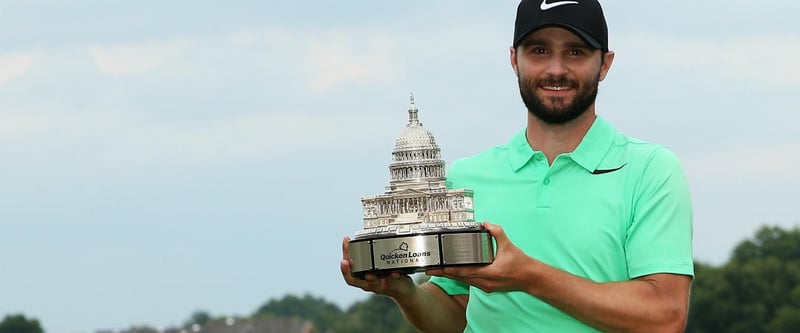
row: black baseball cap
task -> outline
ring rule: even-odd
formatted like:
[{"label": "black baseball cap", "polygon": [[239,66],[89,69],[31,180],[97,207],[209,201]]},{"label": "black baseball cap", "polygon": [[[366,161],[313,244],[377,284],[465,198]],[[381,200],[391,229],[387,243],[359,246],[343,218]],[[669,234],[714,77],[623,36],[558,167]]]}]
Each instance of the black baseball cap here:
[{"label": "black baseball cap", "polygon": [[530,33],[541,28],[555,26],[569,29],[580,37],[592,47],[608,52],[608,29],[600,3],[596,0],[522,0],[518,6],[515,26],[513,47],[517,47]]}]

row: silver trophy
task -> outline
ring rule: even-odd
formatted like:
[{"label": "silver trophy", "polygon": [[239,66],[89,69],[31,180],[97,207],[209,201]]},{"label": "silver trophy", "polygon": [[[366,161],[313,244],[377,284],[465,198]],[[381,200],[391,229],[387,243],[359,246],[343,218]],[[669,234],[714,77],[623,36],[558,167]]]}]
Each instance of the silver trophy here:
[{"label": "silver trophy", "polygon": [[468,189],[447,189],[445,185],[445,163],[441,158],[441,152],[431,132],[424,128],[420,122],[412,93],[408,124],[396,141],[392,154],[392,161],[389,167],[390,181],[384,194],[362,198],[364,228],[356,232],[349,244],[353,276],[362,277],[367,273],[384,274],[396,271],[407,274],[446,266],[484,264],[492,263],[494,256],[491,236],[479,223],[474,221],[473,192]]}]

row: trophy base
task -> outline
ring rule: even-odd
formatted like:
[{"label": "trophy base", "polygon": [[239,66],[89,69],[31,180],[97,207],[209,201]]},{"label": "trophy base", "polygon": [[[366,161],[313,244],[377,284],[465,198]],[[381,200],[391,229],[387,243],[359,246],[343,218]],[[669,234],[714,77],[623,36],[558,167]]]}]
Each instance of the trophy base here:
[{"label": "trophy base", "polygon": [[368,273],[379,275],[386,275],[392,272],[399,272],[405,274],[420,272],[430,268],[439,268],[451,266],[490,264],[494,258],[492,238],[488,231],[482,229],[461,231],[451,230],[413,235],[398,235],[374,236],[368,239],[356,239],[349,242],[352,276],[362,278]]}]

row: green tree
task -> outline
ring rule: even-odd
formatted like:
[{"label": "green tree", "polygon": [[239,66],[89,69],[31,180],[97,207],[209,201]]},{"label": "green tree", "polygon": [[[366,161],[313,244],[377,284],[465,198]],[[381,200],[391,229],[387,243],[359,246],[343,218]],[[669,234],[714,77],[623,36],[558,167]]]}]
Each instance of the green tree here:
[{"label": "green tree", "polygon": [[16,314],[12,315],[7,315],[1,323],[0,321],[0,333],[45,333],[41,326],[38,320],[31,318],[30,320],[21,314]]},{"label": "green tree", "polygon": [[206,311],[199,310],[192,313],[189,319],[182,325],[186,328],[188,328],[195,324],[203,326],[214,318]]},{"label": "green tree", "polygon": [[395,333],[410,333],[419,332],[412,325],[408,324],[398,307],[390,298],[383,296],[375,295],[371,295],[367,300],[359,302],[350,307],[344,317],[335,328],[335,332],[340,333],[370,333],[374,332]]},{"label": "green tree", "polygon": [[327,332],[334,327],[337,321],[344,314],[338,306],[323,299],[306,294],[303,298],[292,295],[288,295],[279,300],[272,300],[263,305],[255,312],[254,316],[298,317],[304,319],[309,320],[314,324],[315,328],[318,332]]},{"label": "green tree", "polygon": [[800,308],[792,306],[782,306],[777,312],[775,316],[768,326],[768,331],[775,333],[793,333],[798,331],[798,327],[800,327]]},{"label": "green tree", "polygon": [[696,263],[687,333],[710,333],[715,332],[738,333],[763,332],[795,332],[800,325],[800,229],[784,230],[777,227],[762,227],[753,238],[744,241],[737,245],[729,262],[719,267]]},{"label": "green tree", "polygon": [[765,226],[758,230],[754,238],[741,242],[734,250],[732,260],[730,261],[744,263],[751,261],[773,257],[784,260],[791,261],[800,259],[800,230],[796,227],[791,230],[785,230],[775,226]]}]

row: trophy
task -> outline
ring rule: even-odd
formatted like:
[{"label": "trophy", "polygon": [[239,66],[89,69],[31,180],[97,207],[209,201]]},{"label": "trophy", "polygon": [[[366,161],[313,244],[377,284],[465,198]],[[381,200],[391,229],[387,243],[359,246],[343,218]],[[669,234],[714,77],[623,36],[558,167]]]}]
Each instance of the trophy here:
[{"label": "trophy", "polygon": [[494,260],[492,237],[479,223],[474,221],[473,191],[468,189],[448,189],[445,184],[445,163],[441,158],[441,152],[431,132],[424,128],[420,122],[412,93],[407,126],[396,140],[389,169],[390,181],[384,194],[362,198],[363,212],[363,229],[356,232],[349,244],[352,275],[362,277],[368,273],[383,275],[396,271],[406,274],[447,266],[487,264]]}]

